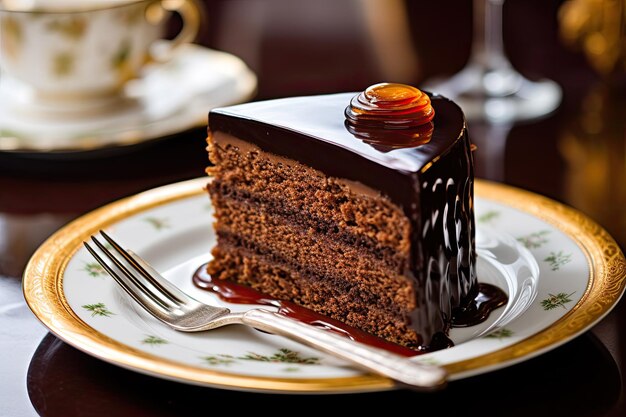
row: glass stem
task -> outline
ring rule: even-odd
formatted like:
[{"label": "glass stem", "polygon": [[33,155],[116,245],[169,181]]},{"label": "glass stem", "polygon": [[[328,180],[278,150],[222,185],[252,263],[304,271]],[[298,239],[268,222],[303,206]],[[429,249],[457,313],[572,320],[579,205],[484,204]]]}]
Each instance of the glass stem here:
[{"label": "glass stem", "polygon": [[493,70],[501,70],[510,69],[511,65],[505,55],[503,43],[502,18],[502,11],[504,0],[474,0],[474,26],[473,33],[472,54],[475,58],[473,63],[478,65],[486,71]]}]

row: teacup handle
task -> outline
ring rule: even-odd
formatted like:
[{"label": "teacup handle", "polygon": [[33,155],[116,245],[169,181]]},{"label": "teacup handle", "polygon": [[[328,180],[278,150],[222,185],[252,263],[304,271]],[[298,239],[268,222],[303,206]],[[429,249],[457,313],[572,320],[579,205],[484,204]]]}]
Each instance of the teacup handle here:
[{"label": "teacup handle", "polygon": [[182,19],[182,28],[178,35],[166,46],[160,44],[156,51],[151,51],[148,57],[148,61],[153,62],[165,62],[170,60],[175,50],[184,44],[194,41],[199,31],[201,19],[201,12],[196,0],[160,0],[153,5],[157,7],[161,7],[165,10],[179,13]]}]

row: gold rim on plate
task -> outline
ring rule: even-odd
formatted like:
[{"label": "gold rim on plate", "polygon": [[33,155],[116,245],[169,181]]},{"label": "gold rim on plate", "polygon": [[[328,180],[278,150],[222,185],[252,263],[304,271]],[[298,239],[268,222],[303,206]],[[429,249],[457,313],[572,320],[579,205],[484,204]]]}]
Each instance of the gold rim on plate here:
[{"label": "gold rim on plate", "polygon": [[[58,231],[43,243],[28,262],[23,279],[23,291],[28,305],[41,322],[54,334],[69,344],[91,355],[119,366],[152,375],[189,383],[233,389],[284,392],[346,392],[383,390],[393,388],[393,382],[383,377],[372,375],[339,378],[299,379],[249,376],[198,368],[161,358],[130,347],[100,333],[81,320],[73,311],[65,298],[62,287],[65,267],[84,241],[97,231],[136,213],[174,201],[202,194],[209,178],[199,178],[154,189],[108,204],[77,219]],[[618,245],[606,231],[582,213],[542,196],[512,187],[477,179],[475,190],[478,197],[500,203],[534,216],[550,224],[563,232],[578,245],[586,257],[590,273],[585,293],[578,303],[558,321],[539,332],[517,343],[494,352],[444,365],[452,379],[459,379],[479,369],[485,370],[515,363],[540,354],[570,340],[587,329],[606,315],[620,298],[626,285],[626,261]]]}]

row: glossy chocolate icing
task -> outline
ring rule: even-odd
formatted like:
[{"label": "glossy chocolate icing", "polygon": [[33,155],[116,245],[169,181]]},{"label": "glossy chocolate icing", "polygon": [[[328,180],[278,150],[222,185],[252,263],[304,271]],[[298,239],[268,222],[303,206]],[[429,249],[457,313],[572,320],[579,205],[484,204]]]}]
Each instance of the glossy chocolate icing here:
[{"label": "glossy chocolate icing", "polygon": [[419,182],[417,177],[420,172],[428,169],[432,161],[448,152],[457,142],[462,141],[466,128],[462,111],[454,102],[440,96],[431,96],[432,104],[437,114],[434,120],[435,129],[429,142],[420,146],[396,149],[388,152],[381,151],[358,139],[345,128],[344,110],[356,93],[343,93],[329,95],[289,98],[250,103],[211,110],[209,114],[209,130],[221,131],[251,142],[267,152],[297,160],[321,171],[330,176],[357,181],[381,191],[402,207],[409,208],[413,202],[412,196],[398,186],[398,182],[413,189]]},{"label": "glossy chocolate icing", "polygon": [[455,103],[441,96],[431,95],[431,102],[435,112],[432,135],[426,143],[396,147],[375,146],[350,132],[346,127],[344,111],[356,93],[339,94],[290,98],[250,103],[212,110],[209,115],[209,130],[223,132],[252,143],[265,152],[299,161],[330,176],[359,182],[379,191],[404,210],[412,225],[412,246],[410,267],[404,273],[417,281],[416,297],[418,306],[412,317],[412,325],[428,347],[436,334],[447,333],[454,310],[466,308],[478,294],[475,266],[473,196],[473,163],[465,120],[461,110]]}]

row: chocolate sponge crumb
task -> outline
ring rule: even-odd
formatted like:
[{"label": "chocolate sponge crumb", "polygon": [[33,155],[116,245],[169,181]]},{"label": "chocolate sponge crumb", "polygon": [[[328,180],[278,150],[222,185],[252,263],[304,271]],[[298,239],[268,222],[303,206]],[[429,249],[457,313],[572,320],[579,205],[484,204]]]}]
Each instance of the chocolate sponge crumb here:
[{"label": "chocolate sponge crumb", "polygon": [[411,325],[411,314],[416,311],[415,281],[408,272],[410,259],[410,222],[401,209],[384,196],[332,177],[297,162],[265,153],[257,148],[245,149],[228,142],[217,143],[209,136],[210,160],[216,165],[209,170],[213,178],[208,188],[215,210],[215,229],[219,240],[207,270],[214,278],[225,279],[248,286],[279,299],[288,300],[390,341],[416,349],[422,344],[422,338]]}]

